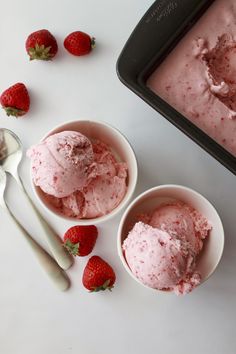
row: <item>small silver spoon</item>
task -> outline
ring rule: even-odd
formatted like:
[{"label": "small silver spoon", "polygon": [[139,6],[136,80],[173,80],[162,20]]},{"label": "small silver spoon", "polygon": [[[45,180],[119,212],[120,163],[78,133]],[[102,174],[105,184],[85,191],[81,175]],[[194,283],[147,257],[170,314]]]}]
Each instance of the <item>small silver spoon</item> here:
[{"label": "small silver spoon", "polygon": [[1,127],[0,132],[0,165],[5,171],[12,175],[26,196],[34,210],[45,232],[44,233],[50,249],[52,253],[60,267],[66,270],[71,266],[73,262],[72,258],[67,251],[62,245],[61,240],[52,228],[43,217],[29,196],[18,173],[18,167],[22,159],[23,153],[22,143],[16,134],[9,130]]},{"label": "small silver spoon", "polygon": [[28,243],[35,255],[39,262],[41,266],[50,278],[53,283],[62,291],[67,290],[70,285],[69,280],[65,273],[59,266],[51,256],[36,242],[28,232],[20,223],[10,210],[4,199],[4,194],[7,182],[6,173],[0,165],[0,207],[12,217],[12,219],[15,223],[22,235]]}]

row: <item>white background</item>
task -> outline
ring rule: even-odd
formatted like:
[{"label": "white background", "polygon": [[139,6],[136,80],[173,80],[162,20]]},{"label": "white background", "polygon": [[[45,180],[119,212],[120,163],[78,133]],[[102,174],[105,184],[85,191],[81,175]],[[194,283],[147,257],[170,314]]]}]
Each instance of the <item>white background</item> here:
[{"label": "white background", "polygon": [[[143,353],[178,354],[236,354],[235,322],[236,314],[236,240],[235,236],[236,180],[232,174],[148,106],[118,81],[115,67],[118,56],[125,42],[138,21],[151,4],[153,0],[85,0],[41,0],[1,1],[0,42],[0,91],[19,81],[24,82],[29,89],[32,103],[30,113],[22,119],[7,118],[2,110],[0,114],[1,126],[11,129],[21,138],[26,149],[41,138],[48,130],[63,122],[82,118],[101,119],[116,126],[125,134],[135,149],[139,164],[139,179],[136,195],[148,188],[159,184],[176,183],[192,187],[207,197],[220,213],[225,228],[226,242],[222,261],[213,276],[191,294],[183,297],[152,292],[140,286],[127,275],[118,258],[116,248],[116,235],[120,216],[99,227],[100,234],[94,251],[111,263],[117,273],[117,282],[113,292],[90,294],[82,287],[81,276],[86,259],[80,258],[68,273],[72,281],[72,287],[67,293],[61,293],[54,288],[38,266],[25,243],[9,219],[0,210],[0,354],[64,354],[68,353],[95,354],[139,354]],[[56,36],[59,46],[59,53],[53,62],[29,62],[23,44],[29,32],[46,27]],[[26,200],[11,181],[7,194],[7,199],[16,214],[36,239],[46,246],[38,223]],[[63,38],[73,30],[84,30],[97,38],[97,47],[90,56],[79,58],[68,55],[63,48]],[[71,224],[42,212],[61,236]],[[29,175],[29,162],[24,158],[21,169],[21,174],[31,195]]]}]

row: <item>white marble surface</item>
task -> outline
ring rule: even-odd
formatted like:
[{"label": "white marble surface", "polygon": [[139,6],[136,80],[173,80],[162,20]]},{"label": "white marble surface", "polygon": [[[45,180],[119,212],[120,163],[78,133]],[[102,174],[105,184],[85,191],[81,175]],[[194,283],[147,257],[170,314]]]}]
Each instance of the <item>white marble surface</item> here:
[{"label": "white marble surface", "polygon": [[[235,217],[236,195],[236,180],[234,176],[121,84],[116,75],[115,66],[117,58],[132,29],[151,4],[151,0],[140,1],[132,0],[109,1],[105,0],[36,1],[24,0],[1,1],[0,42],[0,92],[17,81],[24,81],[30,90],[32,102],[31,112],[23,119],[8,118],[0,111],[1,126],[11,129],[19,135],[26,149],[37,141],[51,128],[65,121],[83,118],[102,119],[118,127],[129,139],[137,154],[139,165],[139,181],[136,194],[158,184],[173,183],[182,184],[193,188],[205,195],[214,205],[222,217],[226,235],[225,250],[222,261],[214,275],[203,285],[188,296],[182,297],[156,293],[141,287],[127,275],[118,258],[116,248],[116,234],[120,215],[110,222],[99,227],[100,233],[94,253],[101,255],[113,265],[117,275],[117,282],[113,293],[90,294],[81,286],[81,276],[86,259],[77,259],[76,263],[68,273],[72,281],[72,287],[67,293],[61,293],[54,289],[35,261],[23,239],[19,235],[11,221],[0,212],[1,245],[0,250],[0,353],[5,354],[46,354],[57,353],[106,354],[115,353],[139,354],[143,353],[180,354],[234,354],[236,345],[235,328],[236,258]],[[40,28],[48,28],[56,35],[59,45],[59,54],[52,63],[36,62],[29,63],[24,48],[24,41],[29,33]],[[11,180],[7,193],[7,200],[18,217],[41,244],[46,246],[41,235],[42,231],[26,200]],[[86,31],[97,38],[97,47],[92,55],[79,59],[66,54],[62,47],[63,38],[70,32],[78,29]],[[61,236],[71,224],[43,212]],[[29,164],[25,159],[22,164],[21,174],[30,193]]]}]

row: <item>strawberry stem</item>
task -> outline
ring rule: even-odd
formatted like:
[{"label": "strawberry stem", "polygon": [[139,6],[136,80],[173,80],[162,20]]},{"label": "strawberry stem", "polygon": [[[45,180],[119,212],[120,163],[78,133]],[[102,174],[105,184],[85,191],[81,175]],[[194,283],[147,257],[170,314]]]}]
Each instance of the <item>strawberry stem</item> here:
[{"label": "strawberry stem", "polygon": [[68,252],[74,256],[80,255],[79,254],[79,242],[75,244],[73,243],[68,239],[67,239],[63,246],[68,250]]},{"label": "strawberry stem", "polygon": [[107,290],[112,291],[113,286],[114,287],[113,285],[109,286],[109,285],[111,281],[110,279],[109,279],[105,281],[103,285],[97,287],[93,287],[91,291],[90,289],[90,292],[94,292],[103,291]]},{"label": "strawberry stem", "polygon": [[37,42],[34,48],[33,47],[29,48],[28,53],[30,57],[30,60],[43,60],[47,61],[52,59],[53,55],[50,53],[51,47],[52,46],[46,47],[43,45],[38,45]]},{"label": "strawberry stem", "polygon": [[3,107],[3,108],[5,111],[7,115],[8,116],[12,116],[16,117],[24,115],[26,112],[24,110],[18,109],[14,107]]},{"label": "strawberry stem", "polygon": [[92,37],[91,40],[91,47],[92,49],[95,48],[96,45],[96,41],[94,37]]}]

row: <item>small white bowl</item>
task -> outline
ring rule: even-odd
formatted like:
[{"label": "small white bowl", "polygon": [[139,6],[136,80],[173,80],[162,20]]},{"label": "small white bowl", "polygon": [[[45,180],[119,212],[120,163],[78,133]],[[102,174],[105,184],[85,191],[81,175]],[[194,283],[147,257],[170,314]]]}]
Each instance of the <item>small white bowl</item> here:
[{"label": "small white bowl", "polygon": [[80,120],[76,121],[72,121],[56,127],[44,136],[42,140],[46,139],[49,136],[64,131],[77,131],[83,134],[93,141],[97,139],[107,144],[111,149],[117,159],[127,163],[128,167],[127,192],[120,204],[108,214],[100,217],[88,219],[79,219],[65,216],[56,210],[46,199],[40,188],[33,183],[32,175],[31,174],[32,187],[41,205],[54,214],[67,220],[71,220],[78,225],[86,225],[96,223],[104,222],[111,218],[120,212],[123,207],[128,204],[131,199],[135,189],[137,181],[138,170],[136,156],[131,146],[122,133],[115,128],[108,124],[100,121]]},{"label": "small white bowl", "polygon": [[181,201],[193,207],[209,220],[212,226],[209,236],[204,242],[203,249],[197,260],[196,270],[200,272],[202,278],[201,283],[207,280],[214,272],[221,259],[224,247],[224,229],[220,218],[217,212],[210,202],[204,197],[192,189],[178,185],[161,185],[148,190],[137,197],[128,207],[123,215],[119,225],[117,243],[118,253],[124,267],[131,277],[146,288],[156,291],[158,291],[145,285],[135,277],[135,276],[131,271],[126,261],[122,248],[123,242],[132,227],[137,220],[137,215],[144,213],[148,213],[154,210],[158,205],[176,200]]}]

